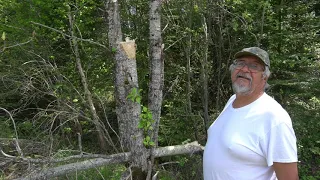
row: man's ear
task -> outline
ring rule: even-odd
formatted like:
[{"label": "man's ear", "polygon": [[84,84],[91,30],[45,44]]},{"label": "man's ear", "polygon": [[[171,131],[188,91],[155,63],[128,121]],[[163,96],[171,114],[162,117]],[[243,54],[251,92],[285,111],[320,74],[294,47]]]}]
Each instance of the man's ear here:
[{"label": "man's ear", "polygon": [[262,77],[263,75],[262,79],[266,81],[268,80],[268,77],[267,76],[263,74]]}]

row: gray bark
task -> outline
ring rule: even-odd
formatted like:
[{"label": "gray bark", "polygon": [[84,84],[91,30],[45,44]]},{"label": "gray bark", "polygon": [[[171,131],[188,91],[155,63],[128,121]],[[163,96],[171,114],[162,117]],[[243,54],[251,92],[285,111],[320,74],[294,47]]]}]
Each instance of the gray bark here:
[{"label": "gray bark", "polygon": [[117,46],[122,40],[121,19],[120,21],[120,19],[119,6],[117,0],[105,0],[105,8],[107,12],[108,26],[108,35],[109,47],[113,48],[111,49],[117,48]]},{"label": "gray bark", "polygon": [[[161,31],[161,0],[150,0],[149,21],[149,38],[150,42],[149,46],[150,50],[150,63],[149,61],[150,69],[150,77],[148,97],[148,107],[152,114],[153,120],[155,121],[152,126],[154,131],[150,135],[151,139],[155,144],[155,146],[151,148],[151,153],[158,144],[158,136],[160,120],[161,112],[161,108],[163,96],[164,72],[164,68],[163,49]],[[155,156],[151,155],[148,170],[147,176],[147,180],[151,178],[152,168],[154,161],[154,157]]]},{"label": "gray bark", "polygon": [[[128,94],[132,91],[133,88],[139,89],[138,84],[138,79],[135,59],[129,59],[127,54],[124,50],[125,43],[121,43],[117,51],[115,56],[116,62],[116,86],[117,116],[120,129],[120,134],[122,146],[126,149],[130,150],[134,158],[132,160],[133,166],[142,168],[143,170],[147,170],[147,162],[146,149],[143,144],[143,138],[144,138],[142,129],[139,129],[138,126],[140,119],[140,115],[141,109],[140,104],[131,100],[127,98]],[[126,42],[133,44],[130,46],[135,46],[135,42]]]},{"label": "gray bark", "polygon": [[127,97],[133,88],[139,89],[135,55],[135,41],[121,42],[123,38],[121,28],[119,6],[117,0],[106,0],[106,7],[108,14],[109,36],[109,45],[115,54],[115,88],[116,110],[120,133],[121,145],[123,148],[123,152],[128,150],[133,154],[132,163],[133,167],[140,167],[144,172],[147,168],[147,162],[146,149],[143,144],[143,133],[141,129],[138,129],[138,125],[140,120],[140,115],[141,109],[140,104],[129,99]]},{"label": "gray bark", "polygon": [[[128,152],[116,154],[101,158],[96,158],[79,162],[58,166],[59,167],[50,168],[34,174],[31,174],[23,178],[17,180],[42,179],[46,179],[51,178],[78,171],[87,170],[85,169],[95,168],[106,165],[122,163],[130,161],[133,157],[132,153]],[[204,148],[196,142],[193,142],[185,145],[170,146],[158,148],[154,150],[152,155],[155,157],[160,157],[176,155],[185,154],[191,154],[203,151]]]},{"label": "gray bark", "polygon": [[201,61],[201,78],[203,91],[202,100],[203,109],[204,125],[205,130],[207,130],[209,127],[209,121],[208,102],[209,98],[208,87],[208,71],[209,73],[208,66],[208,31],[205,17],[203,17],[203,25],[205,41],[204,45],[203,58]]},{"label": "gray bark", "polygon": [[149,19],[150,27],[150,46],[149,44],[150,50],[150,79],[148,97],[148,107],[152,113],[155,122],[153,126],[154,130],[152,138],[157,147],[158,137],[157,138],[159,126],[161,112],[162,98],[163,94],[164,74],[164,65],[162,41],[161,32],[161,0],[151,0],[150,3]]}]

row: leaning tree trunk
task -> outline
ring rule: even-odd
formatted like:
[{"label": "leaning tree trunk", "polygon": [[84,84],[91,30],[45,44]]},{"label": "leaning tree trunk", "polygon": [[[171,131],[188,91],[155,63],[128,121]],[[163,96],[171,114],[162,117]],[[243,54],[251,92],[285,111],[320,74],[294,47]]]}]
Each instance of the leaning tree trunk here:
[{"label": "leaning tree trunk", "polygon": [[132,157],[132,167],[135,167],[143,171],[147,171],[147,151],[143,144],[143,131],[138,128],[140,117],[141,108],[139,103],[131,100],[127,98],[134,88],[138,90],[138,80],[135,55],[136,46],[134,41],[130,41],[122,42],[122,35],[120,19],[119,6],[117,0],[106,0],[106,7],[108,14],[108,18],[109,32],[108,36],[109,40],[109,45],[115,55],[115,87],[116,107],[116,111],[119,127],[121,143],[124,151],[130,150]]},{"label": "leaning tree trunk", "polygon": [[106,141],[116,150],[114,145],[109,134],[103,127],[104,127],[100,120],[95,107],[92,99],[92,95],[88,87],[87,79],[85,75],[84,71],[82,67],[79,50],[77,40],[75,36],[74,27],[75,18],[73,13],[71,11],[71,7],[68,15],[70,28],[70,32],[71,36],[70,45],[72,49],[75,56],[77,69],[80,75],[82,85],[83,85],[86,100],[87,100],[91,115],[92,115],[92,120],[94,124],[98,134],[99,144],[102,151],[105,152],[107,151],[107,146]]}]

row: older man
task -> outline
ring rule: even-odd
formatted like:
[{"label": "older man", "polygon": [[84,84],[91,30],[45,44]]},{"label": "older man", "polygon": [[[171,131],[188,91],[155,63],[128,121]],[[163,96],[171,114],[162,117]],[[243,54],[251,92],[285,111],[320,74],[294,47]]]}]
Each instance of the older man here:
[{"label": "older man", "polygon": [[235,59],[232,65],[230,66],[232,85],[235,94],[230,98],[222,112],[208,130],[208,138],[204,153],[203,162],[204,180],[271,180],[275,179],[282,180],[298,180],[296,137],[292,125],[291,119],[287,112],[271,97],[264,92],[265,87],[270,74],[270,63],[269,56],[267,52],[257,47],[246,48],[235,54]]}]

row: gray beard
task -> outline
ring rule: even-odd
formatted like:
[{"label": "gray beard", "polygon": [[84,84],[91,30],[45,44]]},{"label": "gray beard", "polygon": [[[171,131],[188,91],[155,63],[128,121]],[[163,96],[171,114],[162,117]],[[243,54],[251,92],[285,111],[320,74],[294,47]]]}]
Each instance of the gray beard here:
[{"label": "gray beard", "polygon": [[236,83],[233,83],[232,86],[234,93],[237,94],[247,95],[251,93],[252,92],[251,87],[252,83],[251,85],[252,82],[251,81],[249,86],[243,86]]}]

